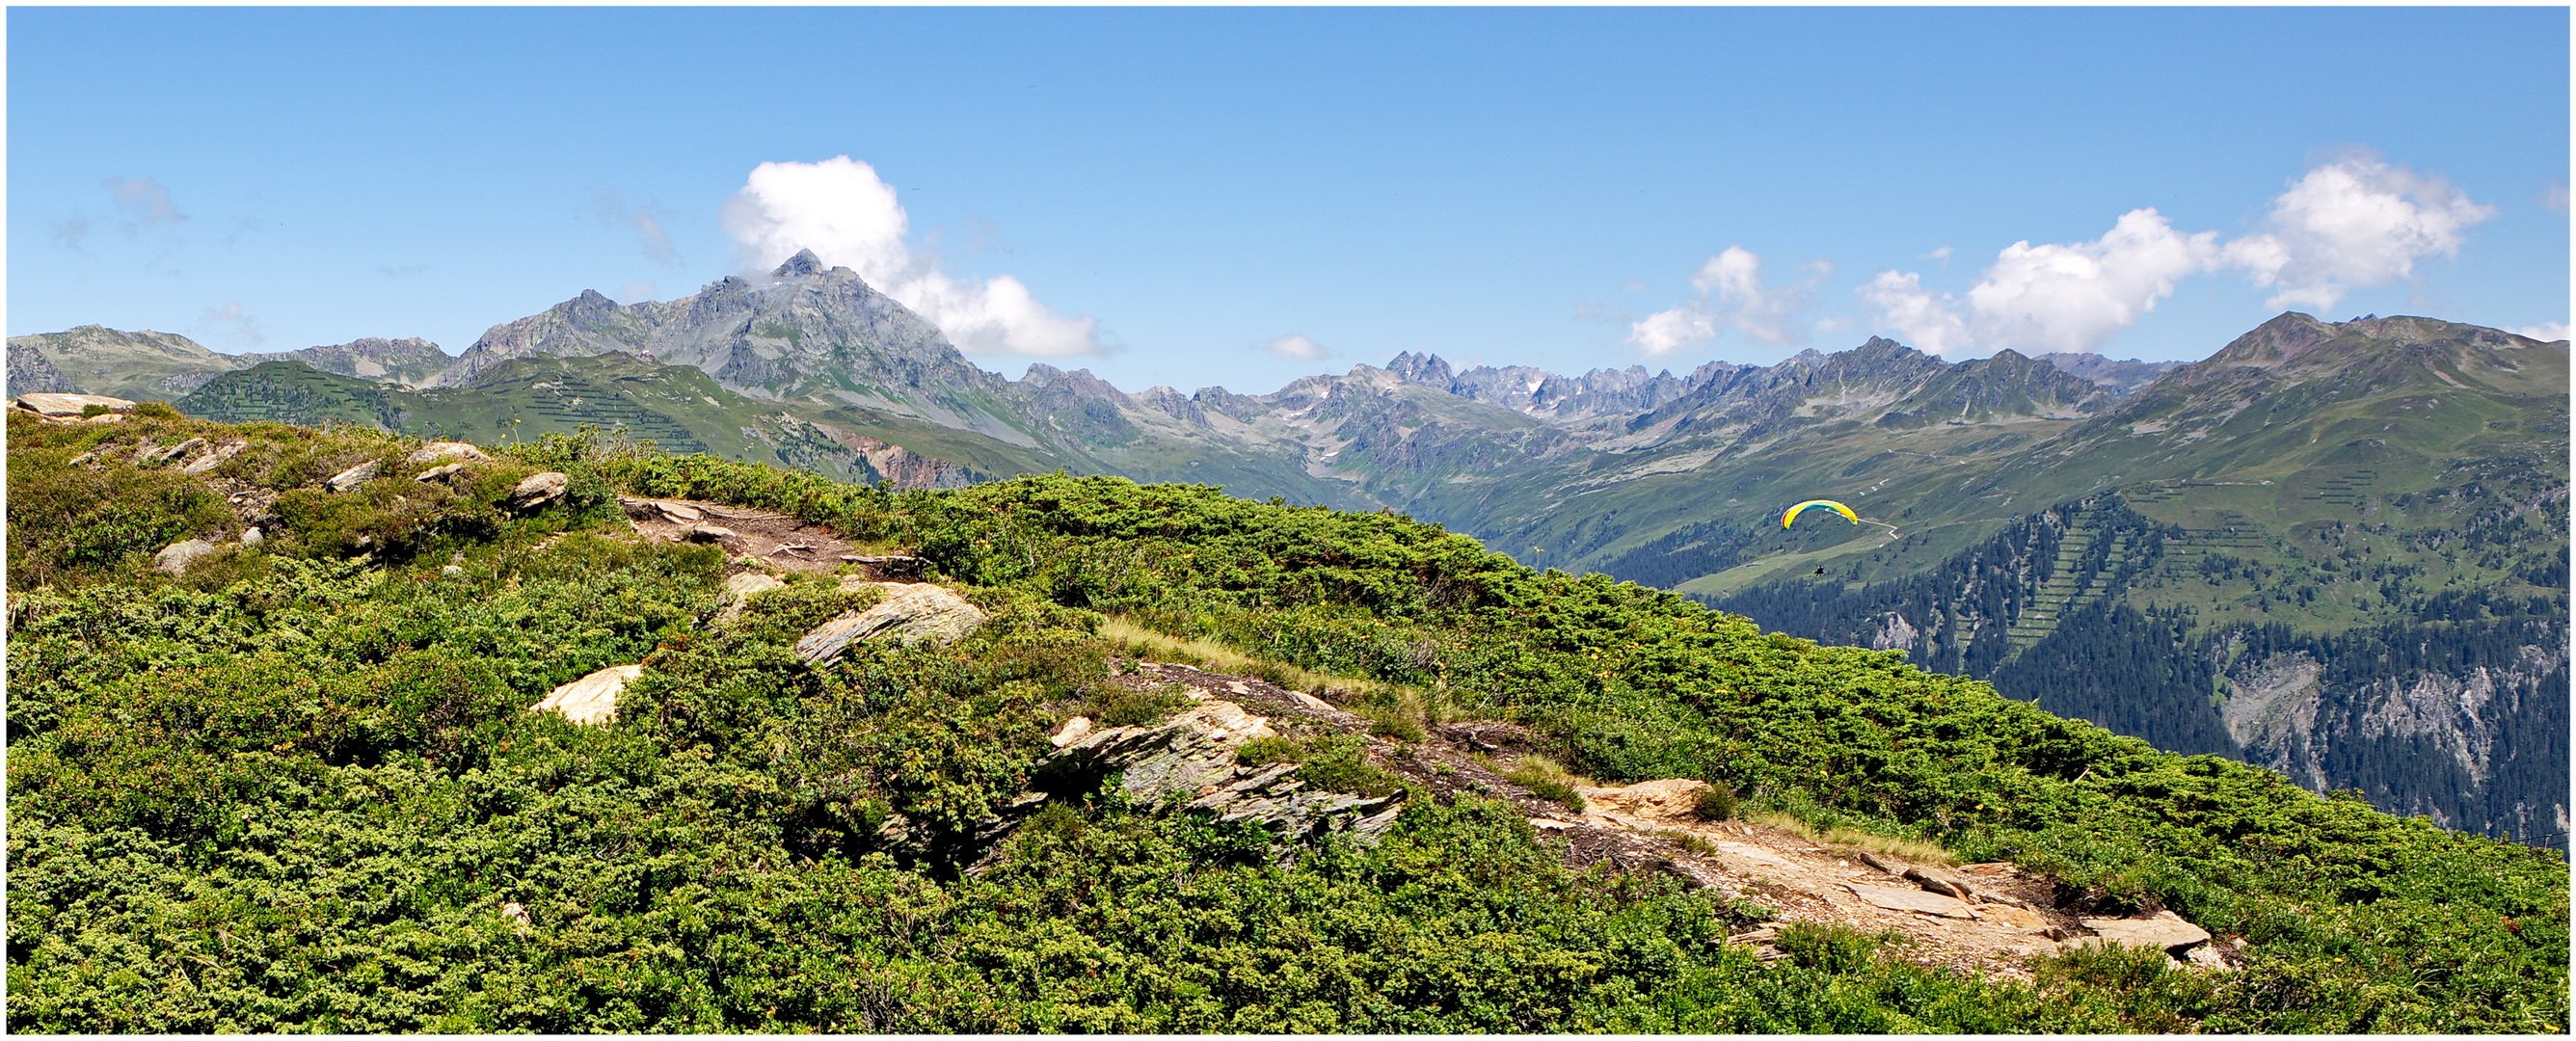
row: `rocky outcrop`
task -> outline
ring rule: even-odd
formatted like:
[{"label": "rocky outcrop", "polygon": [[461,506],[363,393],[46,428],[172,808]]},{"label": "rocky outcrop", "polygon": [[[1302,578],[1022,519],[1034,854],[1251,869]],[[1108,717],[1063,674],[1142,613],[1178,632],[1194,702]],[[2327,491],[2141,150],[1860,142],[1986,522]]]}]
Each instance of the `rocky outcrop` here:
[{"label": "rocky outcrop", "polygon": [[1244,742],[1276,734],[1266,719],[1231,701],[1207,700],[1164,723],[1083,731],[1040,765],[1036,774],[1069,773],[1101,777],[1116,773],[1130,798],[1149,806],[1176,795],[1190,798],[1184,808],[1211,811],[1220,821],[1251,821],[1271,825],[1275,834],[1288,838],[1308,837],[1329,830],[1346,830],[1372,839],[1393,822],[1400,796],[1373,797],[1315,789],[1290,776],[1303,764],[1291,761],[1248,767],[1237,760]]},{"label": "rocky outcrop", "polygon": [[547,697],[531,707],[529,711],[554,711],[576,724],[595,724],[611,722],[615,719],[618,697],[626,686],[642,672],[642,664],[605,667],[552,690]]},{"label": "rocky outcrop", "polygon": [[[984,612],[955,593],[939,586],[924,584],[883,584],[889,595],[872,606],[837,617],[812,630],[795,644],[795,654],[811,664],[822,665],[838,659],[852,643],[868,640],[950,643],[971,633],[987,619]],[[844,581],[843,588],[856,588],[868,583]]]},{"label": "rocky outcrop", "polygon": [[[1266,719],[1231,701],[1208,699],[1164,722],[1097,729],[1083,716],[1068,720],[1053,739],[1058,749],[1031,769],[1030,790],[978,826],[967,840],[968,854],[980,852],[970,870],[980,870],[994,862],[993,848],[1028,815],[1052,799],[1073,798],[1095,791],[1113,775],[1132,804],[1210,813],[1219,821],[1262,823],[1284,841],[1303,841],[1329,833],[1346,833],[1371,842],[1392,825],[1402,806],[1402,795],[1369,796],[1318,789],[1293,776],[1302,764],[1293,761],[1245,766],[1237,756],[1246,741],[1278,735]],[[899,847],[921,849],[928,839],[915,824],[898,815],[881,828],[880,837]]]},{"label": "rocky outcrop", "polygon": [[12,339],[7,346],[7,387],[19,393],[75,393],[79,389],[47,359],[31,346],[25,346]]}]

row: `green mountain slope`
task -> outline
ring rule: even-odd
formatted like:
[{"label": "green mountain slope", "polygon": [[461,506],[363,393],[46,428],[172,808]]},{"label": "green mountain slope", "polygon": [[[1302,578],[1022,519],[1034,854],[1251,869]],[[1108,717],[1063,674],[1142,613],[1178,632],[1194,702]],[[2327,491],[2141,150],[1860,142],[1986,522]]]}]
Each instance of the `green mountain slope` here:
[{"label": "green mountain slope", "polygon": [[[2550,839],[2566,833],[2567,537],[2567,347],[2453,323],[2407,318],[2328,324],[2291,314],[2055,437],[1934,490],[1897,520],[1967,532],[1982,505],[2061,498],[1972,548],[1929,554],[1908,543],[1853,538],[1827,551],[1681,586],[1805,636],[1907,650],[1928,666],[1992,679],[2007,693],[2150,737],[2167,747],[2242,755],[2322,788],[2361,787],[2379,804],[2461,826]],[[2102,667],[2121,648],[2153,650],[2130,667]],[[1798,574],[1813,559],[1828,575]]]},{"label": "green mountain slope", "polygon": [[[2222,758],[2177,756],[1866,649],[1818,646],[1632,583],[1528,569],[1465,538],[1403,517],[1258,504],[1200,488],[1058,475],[902,494],[778,469],[563,439],[501,447],[456,483],[412,481],[415,441],[367,430],[215,425],[151,406],[119,424],[9,420],[10,1027],[31,1031],[1516,1031],[2563,1031],[2568,1023],[2568,875],[2555,855],[2394,817]],[[1803,925],[1777,928],[1773,960],[1747,939],[1799,910],[1662,871],[1654,859],[1594,861],[1515,811],[1530,795],[1400,775],[1437,727],[1504,734],[1603,781],[1687,778],[1731,784],[1755,811],[2045,873],[2086,914],[2163,906],[2225,938],[2242,963],[2224,974],[2172,966],[2161,951],[2038,955],[2025,976],[1933,970],[1893,938]],[[1323,694],[1376,733],[1262,745],[1322,790],[1392,785],[1404,807],[1381,837],[1299,836],[1058,776],[1042,809],[1025,799],[1073,719],[1152,724],[1194,703],[1170,690],[1121,684],[1139,653],[1115,631],[1205,647]],[[686,498],[818,523],[855,542],[912,550],[990,620],[955,644],[856,643],[839,661],[797,655],[800,633],[883,594],[802,575],[726,614],[726,551],[635,536],[616,494]],[[629,662],[639,667],[603,726],[527,709],[568,679]],[[512,488],[541,468],[565,474],[559,502],[516,509]],[[150,563],[160,546],[192,536],[227,546],[169,574]],[[197,473],[140,447],[191,444],[222,457]],[[368,459],[383,476],[336,493],[320,481]],[[1030,814],[1007,839],[986,838],[1004,811]]]},{"label": "green mountain slope", "polygon": [[[2362,786],[2385,806],[2523,836],[2567,831],[2565,784],[2519,748],[2547,730],[2543,716],[2397,709],[2416,690],[2522,688],[2553,675],[2565,641],[2512,636],[2513,664],[2401,666],[2368,643],[2408,626],[2495,622],[2566,603],[2566,346],[2431,318],[2377,318],[2337,324],[2287,313],[2200,362],[2175,368],[2012,353],[1952,364],[1884,339],[1759,367],[1711,363],[1685,375],[1605,370],[1567,378],[1524,368],[1459,370],[1424,354],[1298,381],[1271,394],[1123,392],[1086,372],[1036,365],[1017,381],[976,368],[932,327],[847,272],[798,258],[762,279],[727,278],[679,301],[618,304],[592,293],[488,333],[430,392],[373,423],[409,432],[499,439],[614,425],[673,447],[922,487],[1054,470],[1217,485],[1247,498],[1402,512],[1461,531],[1534,564],[1632,579],[1721,603],[1810,636],[1906,649],[1918,662],[1995,680],[2011,692],[2184,747],[2255,757],[2319,789]],[[2115,639],[2165,679],[2078,696],[2066,639],[2042,648],[2071,619],[2089,639]],[[268,391],[217,389],[245,401],[327,400],[366,423],[365,387],[323,394],[307,381]],[[1776,525],[1782,505],[1823,494],[1850,502],[1870,523]],[[2248,632],[2287,625],[2305,649],[2247,655]],[[337,413],[237,410],[205,398],[190,406],[214,416],[323,419]],[[2414,771],[2402,763],[2437,745],[2456,772]],[[2345,670],[2347,651],[2386,668]],[[2322,705],[2357,705],[2337,724]],[[2474,594],[2508,607],[2461,607]]]}]

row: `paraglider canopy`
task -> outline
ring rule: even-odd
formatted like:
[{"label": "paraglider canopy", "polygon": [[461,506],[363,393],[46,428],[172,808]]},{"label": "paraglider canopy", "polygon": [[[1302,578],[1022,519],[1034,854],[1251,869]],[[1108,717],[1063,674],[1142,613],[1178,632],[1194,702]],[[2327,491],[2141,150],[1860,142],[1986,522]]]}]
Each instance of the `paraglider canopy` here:
[{"label": "paraglider canopy", "polygon": [[1783,514],[1781,522],[1784,529],[1790,528],[1797,516],[1803,511],[1811,507],[1826,507],[1846,517],[1854,524],[1860,523],[1860,519],[1854,511],[1842,503],[1835,500],[1815,499],[1801,502],[1788,508]]}]

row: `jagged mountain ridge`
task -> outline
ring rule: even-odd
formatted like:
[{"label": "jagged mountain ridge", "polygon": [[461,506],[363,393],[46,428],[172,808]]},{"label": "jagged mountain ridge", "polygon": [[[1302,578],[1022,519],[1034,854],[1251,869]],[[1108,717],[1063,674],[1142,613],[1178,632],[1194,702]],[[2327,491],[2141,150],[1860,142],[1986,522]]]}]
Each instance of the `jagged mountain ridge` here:
[{"label": "jagged mountain ridge", "polygon": [[[2106,615],[2104,641],[2213,639],[2295,603],[2327,637],[2375,624],[2417,624],[2415,602],[2463,582],[2509,581],[2563,606],[2566,580],[2538,565],[2565,534],[2524,519],[2565,513],[2565,346],[2430,318],[2372,318],[2337,324],[2285,313],[2201,362],[2171,367],[2122,394],[2140,370],[2095,357],[1997,355],[1953,364],[1885,339],[1760,367],[1711,362],[1681,376],[1634,367],[1564,377],[1524,367],[1464,369],[1417,352],[1254,396],[1224,389],[1122,391],[1086,371],[1035,365],[1017,382],[974,367],[930,326],[848,273],[798,257],[759,282],[729,277],[679,301],[621,306],[593,292],[488,333],[443,380],[470,395],[511,362],[605,353],[715,381],[710,401],[753,400],[777,411],[729,439],[696,435],[710,450],[844,475],[941,483],[1054,469],[1221,485],[1237,495],[1406,512],[1468,533],[1531,562],[1670,586],[1761,617],[1814,578],[1867,586],[1982,560],[1980,547],[2011,525],[2094,495],[2123,492],[2185,548],[2118,592],[2064,601],[2055,560],[2004,560],[1998,581],[1966,584],[1919,610],[1860,603],[1815,634],[1894,647],[1977,674],[2049,657],[2057,623],[2094,608],[2191,610],[2193,619],[2156,632]],[[2273,758],[2311,784],[2351,785],[2395,752],[2293,754],[2305,733],[2270,725],[2211,747]],[[2352,676],[2302,695],[2340,704],[2422,687],[2470,689],[2483,680],[2445,665],[2404,675]],[[1777,505],[1822,493],[1846,499],[1877,526],[1776,529]],[[2413,712],[2414,737],[2448,746],[2512,744],[2524,736]],[[2520,828],[2565,814],[2563,791],[2503,815]],[[2077,521],[2065,543],[2130,546],[2097,522]],[[2484,805],[2430,807],[2464,827],[2493,822]],[[2303,558],[2320,544],[2349,556],[2333,566]],[[2266,659],[2230,659],[2221,672],[2264,671]],[[2427,808],[2383,784],[2383,805]],[[550,391],[559,420],[579,395]],[[889,449],[907,454],[903,467],[869,462]]]}]

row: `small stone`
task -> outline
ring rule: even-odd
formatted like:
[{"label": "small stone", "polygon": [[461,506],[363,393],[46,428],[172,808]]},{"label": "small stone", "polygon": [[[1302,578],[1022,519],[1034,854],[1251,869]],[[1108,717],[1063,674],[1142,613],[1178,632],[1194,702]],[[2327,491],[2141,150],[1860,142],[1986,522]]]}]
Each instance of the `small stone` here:
[{"label": "small stone", "polygon": [[1066,721],[1050,738],[1051,744],[1057,748],[1062,748],[1079,741],[1092,732],[1094,728],[1093,722],[1085,716],[1074,716]]},{"label": "small stone", "polygon": [[414,478],[418,482],[444,481],[465,471],[465,463],[447,463],[423,471]]},{"label": "small stone", "polygon": [[1963,901],[1971,900],[1970,890],[1963,882],[1918,868],[1908,868],[1902,872],[1900,877],[1915,882],[1925,890]]},{"label": "small stone", "polygon": [[138,463],[147,466],[158,466],[166,464],[208,444],[204,438],[191,438],[177,444],[161,448],[138,451]]},{"label": "small stone", "polygon": [[731,529],[718,525],[701,523],[692,525],[684,531],[684,535],[689,541],[700,542],[718,542],[726,539],[738,537],[737,533]]},{"label": "small stone", "polygon": [[265,536],[259,527],[253,526],[245,529],[239,537],[241,542],[246,545],[258,545],[265,541]]},{"label": "small stone", "polygon": [[174,574],[184,571],[193,561],[216,551],[216,544],[200,539],[190,539],[166,547],[155,555],[154,565],[157,570]]},{"label": "small stone", "polygon": [[703,519],[704,514],[697,507],[684,502],[664,500],[653,503],[657,512],[670,521],[677,523],[692,523]]},{"label": "small stone", "polygon": [[368,460],[340,472],[327,480],[326,485],[332,492],[346,492],[374,479],[381,471],[380,462],[373,460]]},{"label": "small stone", "polygon": [[405,456],[407,462],[413,465],[449,461],[486,461],[491,457],[471,444],[453,441],[433,441]]},{"label": "small stone", "polygon": [[506,901],[501,905],[500,912],[502,917],[511,922],[514,930],[518,935],[527,936],[532,927],[531,917],[521,904],[515,901]]}]

